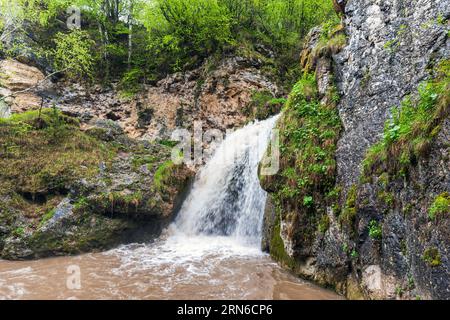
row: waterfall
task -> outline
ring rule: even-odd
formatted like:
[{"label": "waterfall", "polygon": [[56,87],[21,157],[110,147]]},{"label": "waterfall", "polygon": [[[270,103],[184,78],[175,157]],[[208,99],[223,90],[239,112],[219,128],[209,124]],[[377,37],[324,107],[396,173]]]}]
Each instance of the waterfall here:
[{"label": "waterfall", "polygon": [[275,116],[266,120],[252,123],[228,135],[218,147],[208,162],[199,172],[189,195],[185,201],[174,224],[175,230],[189,236],[199,235],[231,237],[248,244],[260,244],[264,209],[266,198],[266,193],[260,186],[258,176],[258,165],[267,149],[272,130],[279,116]]}]

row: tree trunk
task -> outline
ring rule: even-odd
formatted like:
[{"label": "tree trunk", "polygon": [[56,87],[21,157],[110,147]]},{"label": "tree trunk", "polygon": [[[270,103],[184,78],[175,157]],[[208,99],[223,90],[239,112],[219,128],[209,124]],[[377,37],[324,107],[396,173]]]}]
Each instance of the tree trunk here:
[{"label": "tree trunk", "polygon": [[132,18],[133,10],[133,1],[131,0],[130,3],[129,13],[128,18],[128,26],[129,30],[128,37],[128,56],[127,65],[129,71],[131,68],[131,62],[133,47],[132,49],[133,31],[133,16]]}]

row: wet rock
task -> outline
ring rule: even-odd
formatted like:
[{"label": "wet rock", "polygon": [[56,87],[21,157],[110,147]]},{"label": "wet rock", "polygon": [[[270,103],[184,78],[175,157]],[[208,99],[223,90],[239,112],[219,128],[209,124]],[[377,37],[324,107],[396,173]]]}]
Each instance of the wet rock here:
[{"label": "wet rock", "polygon": [[273,236],[273,230],[275,223],[276,217],[276,213],[274,204],[272,202],[270,194],[267,199],[264,214],[264,218],[262,234],[262,244],[261,246],[263,251],[268,252],[270,251],[270,242]]},{"label": "wet rock", "polygon": [[[71,182],[64,197],[59,194],[52,194],[52,190],[48,189],[48,194],[43,194],[43,202],[39,203],[26,199],[20,200],[30,206],[35,206],[37,211],[48,210],[45,214],[31,214],[24,209],[16,208],[12,198],[0,204],[0,221],[9,227],[0,231],[0,257],[4,259],[26,259],[60,255],[75,254],[97,250],[103,250],[124,243],[154,240],[160,233],[174,218],[185,196],[194,173],[184,165],[176,165],[171,162],[171,148],[152,142],[134,140],[125,135],[122,128],[113,120],[98,120],[86,130],[85,134],[104,143],[103,147],[110,148],[110,160],[106,159],[106,163],[99,160],[97,174],[84,176]],[[0,195],[12,191],[0,189]],[[59,198],[63,198],[51,208],[52,203]],[[21,194],[13,194],[16,199],[20,199]]]},{"label": "wet rock", "polygon": [[361,162],[368,147],[378,141],[383,131],[385,120],[390,117],[390,109],[400,104],[405,95],[416,92],[418,84],[429,76],[428,66],[450,55],[450,44],[447,36],[448,25],[438,23],[438,16],[449,17],[450,1],[415,0],[407,2],[400,2],[357,0],[346,3],[345,25],[349,43],[339,54],[335,56],[337,83],[342,95],[342,99],[338,106],[345,130],[339,142],[336,156],[338,164],[338,181],[348,188],[358,180]]},{"label": "wet rock", "polygon": [[[406,95],[417,95],[417,88],[421,82],[432,77],[430,67],[442,60],[450,58],[449,24],[450,10],[450,1],[417,0],[405,2],[356,0],[346,2],[344,22],[347,44],[340,53],[332,55],[331,60],[309,59],[319,39],[320,29],[312,29],[302,55],[302,65],[315,70],[319,92],[326,92],[330,87],[329,80],[333,75],[341,95],[338,107],[344,130],[339,140],[336,154],[337,168],[337,186],[342,192],[338,210],[334,213],[328,212],[329,227],[325,233],[314,232],[314,245],[299,241],[293,236],[307,224],[298,222],[291,233],[281,232],[283,242],[291,259],[295,258],[295,267],[289,266],[299,275],[333,287],[350,298],[399,299],[450,299],[450,266],[449,259],[450,237],[450,220],[447,216],[434,220],[429,218],[429,208],[437,196],[450,190],[450,120],[447,112],[440,121],[438,133],[432,140],[426,155],[410,166],[407,176],[387,179],[374,175],[369,182],[360,180],[361,165],[368,148],[380,140],[387,119],[391,118],[391,107],[400,105]],[[339,222],[340,216],[347,205],[347,200],[353,188],[356,196],[351,208],[354,216],[347,227]],[[285,216],[293,216],[291,208],[282,208]],[[290,221],[281,221],[281,225],[289,225]],[[380,228],[375,232],[370,228]]]}]

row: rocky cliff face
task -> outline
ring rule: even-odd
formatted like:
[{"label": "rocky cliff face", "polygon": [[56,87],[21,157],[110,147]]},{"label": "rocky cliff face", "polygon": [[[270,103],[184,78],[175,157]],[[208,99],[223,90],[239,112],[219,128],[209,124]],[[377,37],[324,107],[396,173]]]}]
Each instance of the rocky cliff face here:
[{"label": "rocky cliff face", "polygon": [[[270,239],[269,250],[276,259],[302,276],[333,287],[350,298],[405,298],[450,299],[449,226],[450,201],[449,116],[449,71],[450,45],[449,34],[450,2],[422,0],[412,1],[384,1],[354,0],[347,3],[344,22],[347,44],[338,54],[326,54],[333,45],[333,39],[329,39],[325,50],[318,30],[313,30],[303,55],[304,68],[314,70],[318,95],[324,106],[323,95],[332,85],[328,82],[332,74],[341,97],[336,107],[342,124],[334,155],[336,167],[334,187],[320,176],[320,167],[326,163],[323,158],[328,152],[321,141],[315,145],[322,150],[308,166],[295,167],[304,162],[306,149],[299,153],[295,162],[281,153],[282,170],[277,176],[263,179],[261,184],[272,194],[266,215],[267,233],[264,239]],[[423,106],[428,104],[432,107],[424,113],[429,115],[430,122],[415,120],[412,131],[399,138],[408,110],[418,114]],[[290,98],[295,109],[302,110],[302,100],[311,100],[311,90],[303,81],[299,90],[294,90]],[[304,125],[312,117],[304,112],[296,121],[288,103],[286,112],[279,125],[281,131],[288,130],[293,121]],[[282,140],[282,149],[291,147],[296,143],[292,136]],[[400,118],[393,110],[393,105],[406,110]],[[306,175],[315,181],[311,187],[303,179]],[[289,189],[291,185],[299,185],[300,194]],[[434,87],[441,86],[439,93],[430,93]]]},{"label": "rocky cliff face", "polygon": [[[282,102],[268,103],[280,94],[276,85],[260,72],[262,62],[256,58],[227,57],[217,61],[208,61],[196,70],[170,75],[153,86],[146,86],[136,97],[124,98],[114,85],[110,88],[92,87],[51,79],[27,60],[19,61],[8,59],[0,60],[0,97],[0,117],[11,117],[0,121],[0,161],[2,165],[0,172],[0,257],[7,259],[23,259],[77,253],[106,248],[129,241],[151,240],[173,219],[194,172],[185,166],[171,163],[171,132],[178,128],[187,129],[193,134],[194,123],[200,121],[203,130],[212,129],[222,132],[239,127],[256,117],[261,119],[279,111]],[[19,56],[28,57],[29,49]],[[38,110],[44,108],[41,118]]]},{"label": "rocky cliff face", "polygon": [[126,136],[121,128],[111,120],[99,120],[92,126],[81,131],[77,120],[55,111],[43,110],[41,116],[35,111],[15,115],[10,119],[0,121],[0,142],[2,149],[0,156],[0,257],[4,259],[20,259],[37,258],[55,255],[74,254],[107,248],[132,241],[148,241],[157,237],[163,228],[172,221],[188,188],[193,172],[183,165],[175,165],[171,160],[171,148],[155,143],[133,140]]},{"label": "rocky cliff face", "polygon": [[360,164],[368,147],[379,140],[385,121],[389,117],[392,106],[398,106],[406,95],[416,92],[419,83],[430,76],[429,70],[433,63],[449,56],[450,46],[448,39],[448,20],[450,13],[448,1],[421,0],[409,1],[382,1],[352,0],[347,3],[345,17],[345,26],[348,37],[348,44],[341,53],[335,56],[337,84],[342,94],[342,100],[338,107],[345,130],[339,142],[337,151],[338,171],[338,180],[347,187],[356,182],[360,171]]},{"label": "rocky cliff face", "polygon": [[[218,61],[214,60],[207,61],[199,68],[188,72],[169,75],[154,85],[146,85],[142,91],[132,98],[123,97],[114,84],[111,88],[83,86],[77,83],[57,82],[53,83],[37,68],[9,59],[0,62],[0,95],[8,97],[2,109],[4,114],[14,113],[37,109],[43,99],[43,107],[56,107],[66,114],[79,119],[85,128],[99,119],[116,121],[129,137],[148,140],[170,140],[172,132],[176,129],[186,129],[193,133],[194,123],[198,122],[204,131],[211,129],[224,133],[228,130],[235,129],[256,118],[262,119],[278,112],[282,103],[276,103],[266,106],[272,98],[280,97],[281,93],[276,84],[260,71],[263,62],[257,58],[227,57]],[[28,88],[34,89],[25,92],[21,92]],[[258,93],[260,98],[256,100]]]}]

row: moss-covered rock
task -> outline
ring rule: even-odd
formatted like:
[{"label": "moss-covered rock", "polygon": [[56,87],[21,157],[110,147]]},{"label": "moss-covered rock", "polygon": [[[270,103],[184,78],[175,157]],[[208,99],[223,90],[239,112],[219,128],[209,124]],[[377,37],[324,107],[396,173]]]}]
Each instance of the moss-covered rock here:
[{"label": "moss-covered rock", "polygon": [[193,173],[183,165],[170,165],[171,149],[161,144],[132,140],[125,136],[120,127],[113,122],[100,120],[92,127],[82,132],[76,120],[65,116],[54,110],[43,110],[40,116],[38,111],[15,115],[9,119],[0,121],[0,143],[2,151],[0,159],[0,197],[2,201],[0,207],[0,256],[9,259],[33,258],[52,255],[71,254],[107,248],[123,242],[153,237],[171,220],[179,205],[183,193]]},{"label": "moss-covered rock", "polygon": [[[261,185],[269,192],[281,209],[280,218],[283,223],[280,231],[285,239],[289,239],[288,252],[295,252],[296,258],[300,259],[311,255],[313,245],[317,233],[324,233],[328,227],[327,218],[327,207],[333,207],[337,202],[337,197],[332,195],[335,188],[336,166],[335,156],[336,146],[342,126],[336,106],[339,100],[339,96],[333,82],[332,67],[328,62],[330,57],[327,52],[317,53],[314,48],[307,47],[306,52],[311,56],[314,52],[317,56],[304,60],[304,74],[294,87],[290,94],[277,127],[280,131],[280,170],[277,175],[261,177]],[[318,72],[311,72],[311,63]],[[321,36],[318,45],[323,45]],[[328,40],[335,39],[332,34]]]}]

